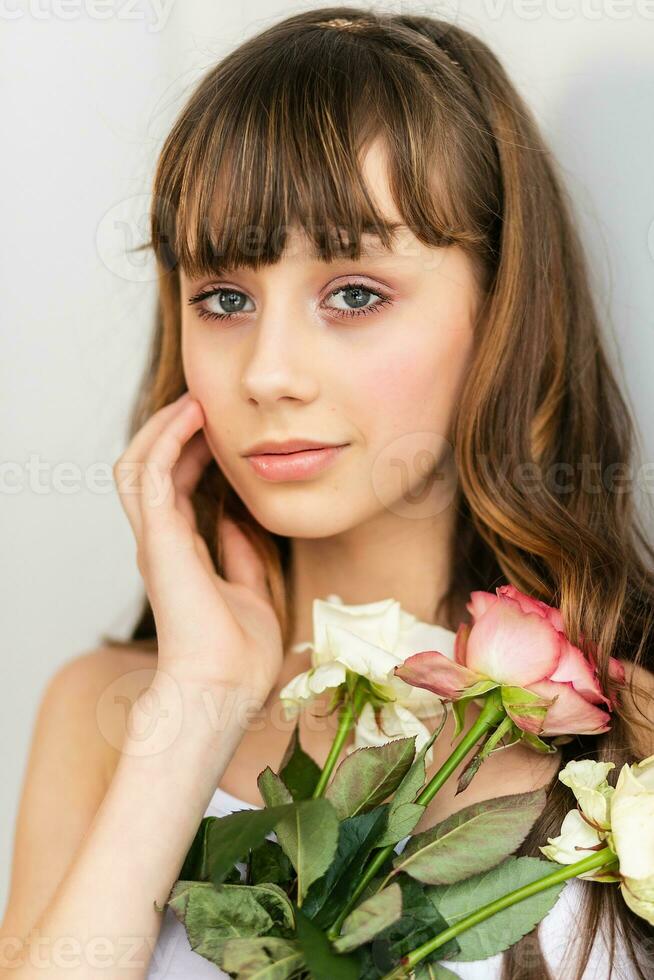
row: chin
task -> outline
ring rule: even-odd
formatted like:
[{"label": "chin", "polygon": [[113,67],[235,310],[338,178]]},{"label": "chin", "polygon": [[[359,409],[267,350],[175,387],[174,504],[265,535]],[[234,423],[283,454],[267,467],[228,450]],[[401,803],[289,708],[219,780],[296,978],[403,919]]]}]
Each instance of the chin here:
[{"label": "chin", "polygon": [[352,496],[342,487],[336,488],[332,486],[321,488],[319,482],[294,483],[270,485],[270,493],[258,489],[255,495],[237,491],[248,509],[257,522],[269,532],[286,537],[314,539],[334,536],[350,529],[362,521],[362,517],[352,505]]}]

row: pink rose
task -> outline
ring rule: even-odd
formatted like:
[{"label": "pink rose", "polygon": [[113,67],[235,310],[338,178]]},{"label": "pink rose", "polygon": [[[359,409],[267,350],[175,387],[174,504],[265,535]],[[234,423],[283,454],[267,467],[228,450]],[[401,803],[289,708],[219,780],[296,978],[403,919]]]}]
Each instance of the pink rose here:
[{"label": "pink rose", "polygon": [[[600,687],[593,657],[586,658],[580,649],[570,643],[564,632],[560,611],[507,585],[498,588],[495,594],[473,590],[467,607],[473,618],[473,624],[461,624],[456,635],[454,661],[436,651],[423,651],[409,657],[394,671],[400,678],[411,685],[427,689],[448,700],[482,695],[499,686],[506,712],[517,727],[538,736],[566,734],[598,734],[609,729],[613,704]],[[625,683],[624,666],[612,656],[609,662],[609,677],[616,685]]]}]

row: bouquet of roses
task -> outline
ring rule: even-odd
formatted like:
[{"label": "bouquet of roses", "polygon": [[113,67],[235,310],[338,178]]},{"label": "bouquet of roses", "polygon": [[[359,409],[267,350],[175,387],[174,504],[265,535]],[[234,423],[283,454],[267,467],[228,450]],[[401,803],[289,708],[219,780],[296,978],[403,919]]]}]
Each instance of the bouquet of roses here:
[{"label": "bouquet of roses", "polygon": [[[463,808],[432,827],[412,834],[428,803],[465,759],[457,790],[464,791],[487,756],[519,740],[539,752],[555,752],[557,741],[608,730],[613,701],[599,686],[595,661],[566,639],[560,611],[505,585],[493,593],[473,592],[468,607],[473,623],[460,625],[451,650],[451,632],[417,621],[393,600],[348,607],[335,596],[315,601],[311,669],[293,679],[280,694],[291,718],[325,691],[339,716],[335,739],[322,770],[301,747],[297,724],[277,774],[268,766],[257,779],[265,807],[203,819],[167,902],[184,925],[192,949],[236,978],[347,980],[407,977],[453,979],[457,961],[484,959],[512,946],[550,911],[567,879],[578,876],[619,886],[626,902],[638,914],[654,924],[654,757],[622,769],[615,789],[605,779],[613,764],[583,760],[569,763],[558,775],[578,799],[562,824],[561,835],[540,848],[546,859],[514,856],[546,803],[544,790],[498,797]],[[454,714],[456,745],[434,776],[425,779],[434,744],[449,710]],[[624,667],[611,657],[608,677],[612,685],[624,683]],[[466,709],[473,700],[481,709],[466,729]],[[338,766],[339,755],[353,729],[354,743]],[[440,724],[431,733],[422,720],[440,716]]]}]

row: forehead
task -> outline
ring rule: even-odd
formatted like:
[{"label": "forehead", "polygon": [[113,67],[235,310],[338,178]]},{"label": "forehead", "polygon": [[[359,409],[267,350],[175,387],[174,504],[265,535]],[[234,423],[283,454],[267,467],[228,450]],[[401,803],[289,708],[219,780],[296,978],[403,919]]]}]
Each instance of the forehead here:
[{"label": "forehead", "polygon": [[[360,245],[357,258],[348,258],[344,255],[325,258],[317,250],[313,240],[301,226],[291,226],[285,230],[284,247],[277,255],[274,262],[262,261],[261,267],[280,263],[313,266],[332,266],[336,264],[346,262],[350,264],[368,259],[376,260],[391,259],[419,259],[434,251],[419,240],[404,223],[399,223],[390,231],[391,241],[387,247],[374,233],[365,233],[359,237]],[[209,272],[203,272],[196,275],[180,266],[179,271],[181,282],[195,281],[206,276],[220,276],[246,267],[252,268],[251,264],[245,262],[228,265],[217,261]],[[332,228],[328,232],[333,236],[338,235],[338,231]],[[340,229],[341,236],[347,241],[347,236],[344,230]]]},{"label": "forehead", "polygon": [[[281,261],[312,264],[395,256],[399,256],[432,262],[434,249],[425,243],[424,229],[410,227],[397,205],[391,189],[386,143],[378,136],[362,150],[357,162],[363,183],[363,197],[354,198],[345,173],[340,184],[334,184],[326,197],[324,187],[316,194],[318,209],[296,207],[292,184],[282,194],[283,207],[277,207],[278,186],[269,173],[252,176],[246,195],[251,204],[257,203],[255,207],[243,210],[241,196],[244,186],[234,187],[235,174],[225,171],[218,175],[210,195],[199,185],[188,194],[184,210],[187,215],[205,214],[201,221],[185,221],[181,236],[188,245],[178,253],[181,278],[196,281],[207,276],[217,276],[243,268],[255,270]],[[289,211],[289,199],[295,202]]]}]

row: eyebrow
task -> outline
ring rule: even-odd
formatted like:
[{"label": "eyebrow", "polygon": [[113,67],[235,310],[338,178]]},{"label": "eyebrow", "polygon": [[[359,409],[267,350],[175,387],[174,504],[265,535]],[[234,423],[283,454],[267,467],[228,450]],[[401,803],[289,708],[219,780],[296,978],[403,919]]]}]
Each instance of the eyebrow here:
[{"label": "eyebrow", "polygon": [[[390,250],[381,244],[380,236],[373,235],[373,241],[367,244],[363,239],[370,237],[370,233],[364,233],[361,243],[360,252],[362,256],[373,254],[380,252],[386,253]],[[400,222],[391,223],[386,226],[391,235],[391,250],[393,241],[397,238],[397,231],[402,230],[408,230],[408,226]]]},{"label": "eyebrow", "polygon": [[[390,247],[384,246],[381,241],[381,237],[378,233],[371,231],[364,231],[361,235],[359,252],[361,258],[392,254],[394,243],[397,238],[397,232],[401,230],[409,230],[409,226],[403,222],[387,221],[383,226],[389,232],[391,240]],[[218,262],[213,265],[212,270],[202,275],[210,274],[214,276],[220,276],[228,274],[238,267],[227,267]],[[333,262],[344,261],[358,261],[355,259],[349,259],[346,255],[334,257]],[[320,256],[315,256],[316,261],[322,261]],[[193,281],[193,277],[189,277]]]}]

